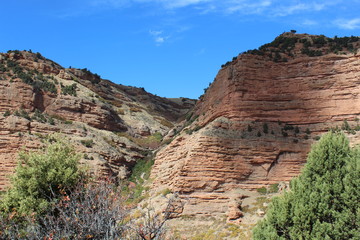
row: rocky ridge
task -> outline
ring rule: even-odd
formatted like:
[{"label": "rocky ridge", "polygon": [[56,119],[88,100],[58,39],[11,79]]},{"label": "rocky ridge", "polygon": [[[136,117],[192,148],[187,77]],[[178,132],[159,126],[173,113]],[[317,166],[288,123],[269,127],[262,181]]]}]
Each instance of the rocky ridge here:
[{"label": "rocky ridge", "polygon": [[37,53],[26,51],[10,51],[6,53],[0,53],[0,190],[5,188],[8,183],[8,177],[12,172],[16,164],[18,151],[23,148],[30,150],[41,147],[43,139],[49,134],[58,132],[68,137],[79,153],[83,153],[83,162],[90,166],[92,171],[99,176],[113,176],[121,178],[125,178],[138,159],[143,159],[160,145],[163,136],[176,124],[183,119],[184,115],[193,107],[195,101],[187,98],[173,99],[162,98],[146,92],[143,88],[138,88],[115,84],[85,69],[65,68]]},{"label": "rocky ridge", "polygon": [[[235,216],[242,217],[236,212],[242,209],[237,203],[246,196],[239,194],[238,189],[252,190],[283,182],[287,182],[293,177],[298,175],[305,161],[311,145],[325,132],[332,128],[342,128],[347,131],[353,144],[359,143],[360,93],[360,54],[356,52],[360,45],[360,39],[356,37],[340,38],[329,38],[305,34],[284,33],[272,42],[261,47],[241,54],[222,66],[214,81],[209,87],[196,105],[192,115],[188,117],[186,127],[177,135],[171,143],[158,152],[152,172],[154,189],[168,188],[174,192],[178,192],[182,198],[187,200],[183,215],[227,215],[229,221],[238,221]],[[237,209],[234,213],[234,205]]]}]

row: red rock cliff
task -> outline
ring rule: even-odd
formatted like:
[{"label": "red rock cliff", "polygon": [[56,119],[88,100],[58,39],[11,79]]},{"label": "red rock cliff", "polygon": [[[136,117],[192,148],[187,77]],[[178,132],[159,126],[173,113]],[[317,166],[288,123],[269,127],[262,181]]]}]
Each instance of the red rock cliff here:
[{"label": "red rock cliff", "polygon": [[[59,132],[69,139],[79,153],[83,153],[83,160],[95,174],[102,176],[112,176],[123,178],[127,175],[138,159],[143,158],[146,153],[158,146],[160,142],[152,142],[151,135],[158,134],[165,135],[169,129],[193,107],[195,101],[190,99],[166,99],[147,93],[144,89],[119,85],[103,79],[86,69],[66,69],[39,54],[23,51],[10,51],[6,53],[0,53],[0,191],[9,183],[8,178],[12,173],[16,164],[18,152],[23,148],[27,150],[40,148],[42,138],[51,133]],[[141,145],[143,138],[147,144]]]},{"label": "red rock cliff", "polygon": [[[352,128],[356,127],[360,112],[360,55],[347,51],[340,53],[331,52],[334,40],[325,38],[326,44],[316,45],[318,37],[307,35],[288,34],[281,35],[282,41],[266,45],[257,52],[242,54],[221,68],[215,80],[195,107],[191,123],[166,147],[157,154],[152,174],[155,179],[154,186],[166,186],[190,199],[184,214],[226,212],[228,202],[237,197],[233,192],[240,188],[253,189],[271,184],[289,180],[299,174],[311,145],[320,135],[331,127],[342,126],[345,119]],[[349,50],[358,47],[358,39],[354,39]],[[287,41],[293,41],[288,48],[282,48]],[[304,47],[305,39],[306,39],[312,47]],[[352,138],[356,138],[358,134],[355,131]],[[292,37],[296,40],[285,40]]]}]

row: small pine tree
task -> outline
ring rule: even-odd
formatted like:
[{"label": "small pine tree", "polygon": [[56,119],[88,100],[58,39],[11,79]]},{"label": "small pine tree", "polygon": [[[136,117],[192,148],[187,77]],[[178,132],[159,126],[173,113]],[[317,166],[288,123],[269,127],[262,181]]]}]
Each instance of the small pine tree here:
[{"label": "small pine tree", "polygon": [[307,162],[300,176],[291,182],[291,191],[286,193],[280,197],[274,198],[265,220],[261,221],[254,230],[253,239],[360,239],[360,205],[359,207],[360,197],[359,189],[360,181],[360,151],[350,149],[349,143],[344,134],[340,133],[328,133],[314,146],[309,154]]}]

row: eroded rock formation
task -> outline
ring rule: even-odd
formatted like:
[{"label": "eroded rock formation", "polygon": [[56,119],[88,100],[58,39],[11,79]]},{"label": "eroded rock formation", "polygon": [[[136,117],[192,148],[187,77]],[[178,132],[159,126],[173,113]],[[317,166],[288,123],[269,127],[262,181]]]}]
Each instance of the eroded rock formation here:
[{"label": "eroded rock formation", "polygon": [[[357,142],[358,133],[353,129],[358,128],[360,109],[360,54],[350,51],[359,47],[359,39],[350,40],[343,52],[332,52],[336,40],[310,35],[285,33],[272,43],[255,50],[240,55],[222,67],[215,80],[196,105],[193,116],[180,134],[176,136],[172,142],[158,153],[152,173],[155,187],[167,187],[174,191],[181,193],[183,197],[189,200],[184,210],[184,214],[200,214],[227,213],[230,200],[237,198],[236,189],[254,189],[289,180],[299,174],[311,145],[320,135],[331,128],[340,127],[347,124],[353,141]],[[325,43],[319,39],[323,38]]]},{"label": "eroded rock formation", "polygon": [[41,141],[47,134],[58,132],[68,137],[78,152],[83,154],[83,162],[90,166],[92,171],[99,176],[115,176],[121,178],[125,177],[138,159],[144,158],[149,151],[158,146],[161,142],[142,141],[148,144],[142,144],[141,140],[155,134],[165,135],[194,105],[194,100],[184,98],[178,99],[166,99],[147,93],[144,89],[119,85],[103,79],[86,69],[64,68],[56,63],[38,54],[25,51],[11,51],[0,54],[0,191],[9,183],[8,178],[12,173],[17,161],[17,154],[21,149],[34,150],[42,145]]}]

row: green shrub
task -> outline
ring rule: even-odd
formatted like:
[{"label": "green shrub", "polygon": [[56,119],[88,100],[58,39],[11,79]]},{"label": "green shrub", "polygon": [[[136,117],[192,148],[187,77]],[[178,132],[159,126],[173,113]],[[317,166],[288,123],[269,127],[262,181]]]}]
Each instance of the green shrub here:
[{"label": "green shrub", "polygon": [[154,164],[154,160],[152,159],[140,159],[140,161],[139,159],[134,167],[133,166],[131,177],[130,175],[129,181],[135,182],[140,184],[144,183],[145,180],[149,178],[152,165]]},{"label": "green shrub", "polygon": [[6,110],[3,115],[5,117],[12,115],[10,114],[12,113],[8,110]]},{"label": "green shrub", "polygon": [[360,195],[359,189],[360,183],[360,148],[351,149],[348,141],[343,133],[335,132],[330,132],[322,137],[320,141],[314,145],[308,156],[307,162],[300,176],[292,180],[290,185],[291,191],[287,192],[282,196],[273,198],[272,202],[268,211],[266,218],[257,225],[253,232],[253,236],[254,240],[261,239],[360,239],[360,221],[359,217],[360,209],[359,205]]},{"label": "green shrub", "polygon": [[34,81],[31,75],[28,74],[23,72],[21,72],[17,74],[17,77],[21,79],[24,83],[34,86]]},{"label": "green shrub", "polygon": [[55,94],[57,93],[57,89],[54,83],[49,81],[45,79],[46,80],[40,81],[34,81],[33,84],[32,84],[35,90],[43,90]]},{"label": "green shrub", "polygon": [[62,93],[65,95],[77,96],[76,89],[77,89],[77,85],[78,84],[74,83],[73,84],[65,86],[62,85]]},{"label": "green shrub", "polygon": [[132,169],[132,172],[129,178],[129,182],[134,182],[136,185],[134,189],[126,189],[125,194],[127,191],[127,194],[131,196],[129,196],[128,202],[136,203],[140,201],[144,198],[145,198],[144,193],[144,191],[149,189],[144,187],[144,182],[149,179],[151,168],[154,163],[154,159],[146,157],[146,158],[138,160],[136,164]]},{"label": "green shrub", "polygon": [[287,124],[286,124],[283,129],[285,131],[290,130],[294,130],[294,126]]},{"label": "green shrub", "polygon": [[321,50],[311,50],[308,48],[304,48],[301,50],[302,54],[305,54],[311,57],[320,56],[324,55],[323,54]]},{"label": "green shrub", "polygon": [[93,140],[91,139],[89,140],[82,140],[80,141],[82,145],[83,145],[88,148],[92,148],[94,144]]},{"label": "green shrub", "polygon": [[163,139],[163,137],[161,133],[159,132],[157,132],[152,135],[152,136],[154,139],[155,140],[159,142],[161,142]]},{"label": "green shrub", "polygon": [[265,194],[267,193],[267,191],[266,187],[260,187],[262,188],[258,188],[257,191],[258,193]]},{"label": "green shrub", "polygon": [[31,120],[30,116],[29,116],[28,112],[25,112],[27,111],[21,108],[20,110],[16,110],[14,113],[15,116],[21,117],[26,119]]},{"label": "green shrub", "polygon": [[343,130],[350,131],[351,129],[351,128],[348,122],[346,121],[348,120],[344,120],[341,128]]},{"label": "green shrub", "polygon": [[39,59],[44,59],[44,57],[40,54],[42,53],[37,52],[36,54],[36,58]]},{"label": "green shrub", "polygon": [[101,79],[100,75],[96,74],[97,73],[92,73],[91,71],[86,68],[80,70],[82,71],[82,72],[88,75],[92,75],[92,78],[89,80],[94,84],[98,84],[101,80]]},{"label": "green shrub", "polygon": [[46,118],[40,110],[36,109],[32,117],[32,119],[37,121],[43,123],[47,122],[47,119]]},{"label": "green shrub", "polygon": [[169,189],[167,188],[161,191],[162,196],[166,196],[171,193],[173,192]]},{"label": "green shrub", "polygon": [[49,116],[47,120],[47,122],[51,125],[55,125],[55,121],[54,121],[53,117]]},{"label": "green shrub", "polygon": [[274,62],[279,62],[281,59],[281,54],[280,56],[279,52],[275,52],[275,55],[273,59]]},{"label": "green shrub", "polygon": [[75,150],[65,141],[58,136],[50,135],[45,143],[45,148],[35,152],[28,152],[21,151],[19,154],[19,161],[11,181],[12,186],[4,195],[0,202],[1,213],[10,214],[16,217],[29,216],[34,213],[41,213],[47,210],[50,205],[60,193],[70,191],[85,175],[85,171],[79,167],[79,163],[80,155],[76,154]]},{"label": "green shrub", "polygon": [[294,129],[294,131],[296,134],[300,133],[300,130],[298,126],[297,125]]},{"label": "green shrub", "polygon": [[278,189],[279,184],[277,183],[275,184],[271,184],[268,190],[268,193],[277,193],[279,188]]},{"label": "green shrub", "polygon": [[4,65],[0,63],[0,72],[6,72],[7,70],[7,69]]},{"label": "green shrub", "polygon": [[69,125],[73,123],[73,121],[71,120],[64,120],[63,123]]},{"label": "green shrub", "polygon": [[269,130],[268,127],[267,123],[264,123],[263,126],[263,131],[266,135],[267,134]]}]

